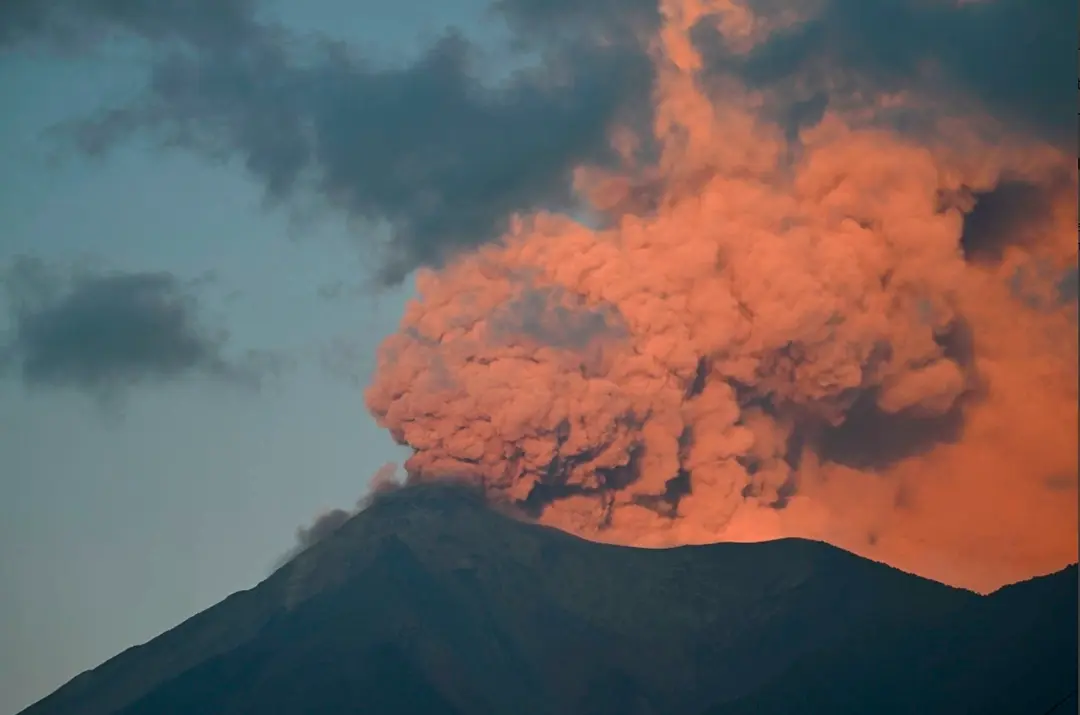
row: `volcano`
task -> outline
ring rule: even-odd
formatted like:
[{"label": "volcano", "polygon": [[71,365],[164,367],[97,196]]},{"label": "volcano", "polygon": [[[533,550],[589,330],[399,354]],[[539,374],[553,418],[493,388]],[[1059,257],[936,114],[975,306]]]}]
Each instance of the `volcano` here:
[{"label": "volcano", "polygon": [[818,542],[797,539],[646,550],[594,543],[496,511],[474,490],[451,484],[412,486],[385,495],[250,590],[239,592],[145,644],[129,649],[23,711],[25,715],[437,714],[442,715],[733,715],[747,713],[1033,713],[1075,711],[1077,679],[1077,566],[984,596],[929,581]]}]

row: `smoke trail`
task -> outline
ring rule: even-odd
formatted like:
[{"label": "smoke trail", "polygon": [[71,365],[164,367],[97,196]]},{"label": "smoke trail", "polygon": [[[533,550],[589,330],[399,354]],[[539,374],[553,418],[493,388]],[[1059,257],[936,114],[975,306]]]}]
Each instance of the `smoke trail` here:
[{"label": "smoke trail", "polygon": [[317,515],[309,525],[298,527],[295,533],[295,542],[291,548],[274,562],[274,571],[300,554],[331,536],[355,515],[368,507],[379,496],[396,490],[401,486],[397,475],[398,467],[395,463],[389,462],[377,469],[370,479],[366,493],[358,500],[354,509],[350,510],[336,508],[325,511]]},{"label": "smoke trail", "polygon": [[[1030,290],[1049,290],[1076,261],[1076,179],[1070,155],[1046,136],[1001,119],[995,101],[975,91],[938,112],[933,82],[912,82],[910,89],[812,56],[773,85],[756,82],[744,63],[705,61],[702,26],[729,57],[750,60],[773,38],[829,23],[828,10],[762,13],[757,2],[662,2],[663,23],[654,40],[653,133],[655,163],[626,172],[579,167],[576,188],[607,222],[599,230],[552,213],[518,215],[501,245],[483,247],[417,279],[420,299],[409,306],[399,332],[385,342],[366,402],[380,423],[415,451],[405,466],[413,480],[469,477],[495,500],[516,502],[547,523],[599,540],[650,546],[795,535],[819,538],[940,580],[985,589],[1077,560],[1077,332],[1069,312],[1018,295],[1017,275],[1034,276]],[[792,123],[791,89],[828,93],[811,118]]]}]

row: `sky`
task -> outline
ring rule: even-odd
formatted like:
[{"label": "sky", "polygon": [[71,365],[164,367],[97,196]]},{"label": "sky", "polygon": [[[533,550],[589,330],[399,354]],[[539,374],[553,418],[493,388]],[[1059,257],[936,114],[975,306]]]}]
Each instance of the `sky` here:
[{"label": "sky", "polygon": [[395,462],[414,480],[468,479],[529,517],[592,539],[646,547],[795,536],[819,539],[934,579],[982,591],[1076,562],[1077,468],[1074,2],[1010,0],[598,0],[400,0],[389,5],[339,0],[12,0],[0,5],[0,454],[0,581],[0,697],[0,713],[17,711],[72,677],[265,577],[282,557],[324,535]]},{"label": "sky", "polygon": [[[334,216],[305,221],[287,209],[265,210],[263,190],[241,168],[136,142],[98,160],[67,153],[47,129],[93,112],[140,83],[139,67],[116,57],[132,50],[121,45],[70,59],[43,53],[0,52],[0,266],[24,256],[38,258],[60,272],[89,260],[102,271],[167,272],[184,282],[214,276],[198,288],[201,319],[230,333],[229,351],[268,350],[291,365],[257,388],[199,376],[129,389],[118,407],[85,390],[27,386],[12,373],[0,379],[0,636],[0,713],[15,712],[74,676],[135,644],[144,642],[237,590],[256,585],[293,543],[294,529],[322,510],[356,502],[371,475],[387,461],[401,461],[401,451],[371,419],[353,377],[367,374],[376,342],[395,328],[410,288],[406,285],[378,292],[364,290],[364,255],[352,246],[353,229]],[[331,34],[396,62],[435,27],[476,21],[476,3],[358,3],[341,0],[288,0],[277,8],[288,27]],[[319,290],[339,285],[352,289],[336,299]]]}]

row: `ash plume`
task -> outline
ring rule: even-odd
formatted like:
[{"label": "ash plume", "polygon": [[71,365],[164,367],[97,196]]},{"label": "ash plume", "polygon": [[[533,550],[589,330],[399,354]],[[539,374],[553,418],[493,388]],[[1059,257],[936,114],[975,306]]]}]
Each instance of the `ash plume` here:
[{"label": "ash plume", "polygon": [[296,543],[277,563],[278,567],[304,551],[329,537],[351,518],[368,507],[376,499],[385,494],[395,491],[401,486],[398,476],[398,466],[393,463],[385,463],[371,477],[366,493],[359,499],[354,509],[348,510],[337,508],[320,513],[309,525],[299,527],[296,531]]},{"label": "ash plume", "polygon": [[1068,0],[604,0],[600,2],[497,0],[491,10],[510,30],[508,57],[526,66],[496,81],[479,70],[485,48],[450,30],[410,65],[380,66],[339,42],[304,40],[261,20],[255,2],[22,1],[0,8],[0,49],[50,45],[71,28],[89,28],[85,41],[122,33],[150,45],[149,83],[143,96],[74,127],[80,149],[97,154],[136,133],[242,163],[277,203],[308,194],[357,222],[393,229],[387,243],[362,233],[365,255],[386,283],[398,282],[418,267],[419,296],[383,347],[366,401],[375,418],[415,452],[406,465],[410,482],[468,479],[491,499],[588,538],[645,546],[797,536],[818,538],[940,580],[981,589],[1056,569],[1077,558],[1076,134],[1073,130],[1076,4]]},{"label": "ash plume", "polygon": [[[1077,174],[1057,135],[1013,104],[1034,66],[1009,65],[1015,85],[993,94],[973,76],[975,60],[940,54],[933,36],[894,40],[898,53],[872,46],[871,28],[835,14],[860,12],[847,2],[664,1],[652,43],[652,129],[629,143],[654,147],[652,161],[618,169],[581,163],[574,172],[576,189],[605,220],[600,229],[548,211],[517,213],[500,242],[458,255],[441,269],[421,272],[399,333],[385,340],[366,401],[378,421],[415,452],[405,465],[413,482],[469,478],[495,502],[517,504],[542,521],[594,539],[645,546],[797,536],[818,538],[940,580],[983,590],[1060,567],[1077,559],[1077,347],[1075,317],[1059,299],[1036,307],[1013,290],[1017,274],[1034,276],[1030,290],[1053,293],[1076,266]],[[972,22],[965,37],[1009,39],[1005,25],[988,22],[1017,8],[1010,0],[964,3],[886,2],[907,24]],[[794,126],[785,105],[791,87],[826,96]],[[710,27],[713,58],[703,51],[702,24]],[[609,134],[612,145],[626,145],[626,130]],[[948,85],[951,103],[936,103]],[[878,53],[864,67],[860,52]],[[1060,97],[1047,89],[1046,106]]]}]

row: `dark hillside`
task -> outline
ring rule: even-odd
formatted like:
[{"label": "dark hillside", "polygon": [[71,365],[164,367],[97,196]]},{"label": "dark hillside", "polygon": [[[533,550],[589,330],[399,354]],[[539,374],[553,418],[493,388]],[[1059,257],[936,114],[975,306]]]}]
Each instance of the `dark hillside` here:
[{"label": "dark hillside", "polygon": [[262,713],[442,713],[464,715],[630,715],[651,713],[852,712],[921,712],[977,712],[979,702],[1039,704],[1076,678],[1076,569],[983,597],[928,581],[816,542],[798,540],[646,550],[600,545],[509,518],[487,508],[477,496],[454,487],[430,486],[389,494],[252,590],[231,598],[138,649],[129,650],[24,712],[28,715],[175,715]]}]

